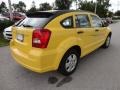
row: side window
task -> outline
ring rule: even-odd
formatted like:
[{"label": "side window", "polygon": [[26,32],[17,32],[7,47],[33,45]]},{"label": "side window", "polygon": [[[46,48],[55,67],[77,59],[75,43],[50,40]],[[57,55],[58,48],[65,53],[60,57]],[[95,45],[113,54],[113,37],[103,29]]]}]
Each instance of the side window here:
[{"label": "side window", "polygon": [[76,21],[75,19],[76,23],[76,27],[79,28],[87,28],[91,26],[90,23],[88,16],[89,15],[76,15]]},{"label": "side window", "polygon": [[102,27],[102,23],[101,19],[94,15],[91,15],[92,21],[93,28],[94,27]]},{"label": "side window", "polygon": [[65,28],[73,28],[73,17],[71,16],[69,17],[68,17],[61,21],[61,25]]}]

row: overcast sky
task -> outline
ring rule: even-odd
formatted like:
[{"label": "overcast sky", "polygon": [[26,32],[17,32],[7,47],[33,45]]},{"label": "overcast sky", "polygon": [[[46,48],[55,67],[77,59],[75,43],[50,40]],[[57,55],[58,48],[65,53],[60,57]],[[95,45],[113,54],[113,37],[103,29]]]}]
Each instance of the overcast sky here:
[{"label": "overcast sky", "polygon": [[[28,10],[31,6],[32,2],[33,1],[35,1],[36,6],[39,7],[39,4],[42,3],[47,2],[51,4],[52,6],[52,4],[55,0],[11,0],[11,3],[18,3],[19,1],[23,1],[26,5]],[[116,11],[118,9],[120,10],[120,0],[110,0],[110,2],[112,5],[112,7],[110,7],[110,10],[114,9],[112,10]],[[0,4],[2,1],[6,3],[7,7],[8,5],[8,0],[0,0]],[[74,4],[73,6],[72,4],[72,8],[75,8]],[[118,7],[118,3],[119,3],[119,7]],[[95,1],[97,0],[93,0]]]}]

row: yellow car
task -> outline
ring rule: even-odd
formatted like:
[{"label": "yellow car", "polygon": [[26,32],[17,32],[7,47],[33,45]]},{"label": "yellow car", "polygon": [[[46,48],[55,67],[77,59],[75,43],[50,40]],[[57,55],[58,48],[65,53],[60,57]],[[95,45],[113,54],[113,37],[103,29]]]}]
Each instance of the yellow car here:
[{"label": "yellow car", "polygon": [[42,11],[38,12],[30,13],[27,14],[27,18],[22,21],[19,25],[13,27],[12,30],[13,38],[10,43],[11,52],[14,59],[20,64],[26,68],[27,68],[33,71],[41,73],[49,71],[57,70],[61,72],[64,75],[69,75],[73,73],[76,69],[79,60],[83,57],[96,49],[100,47],[108,48],[110,44],[110,41],[112,33],[110,29],[105,25],[103,24],[101,19],[95,14],[90,12],[84,11],[64,10],[60,10],[56,11]]}]

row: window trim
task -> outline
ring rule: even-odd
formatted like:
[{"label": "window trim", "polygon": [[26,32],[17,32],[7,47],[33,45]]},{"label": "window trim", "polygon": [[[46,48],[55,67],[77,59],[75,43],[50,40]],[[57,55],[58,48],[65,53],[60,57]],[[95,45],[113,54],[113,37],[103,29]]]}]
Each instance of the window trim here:
[{"label": "window trim", "polygon": [[[91,28],[92,27],[91,22],[89,15],[90,14],[76,14],[75,17],[75,28]],[[77,27],[76,22],[76,17],[81,15],[84,15],[88,17],[89,22],[90,26],[88,27]]]},{"label": "window trim", "polygon": [[[60,20],[60,24],[63,28],[67,29],[74,28],[74,23],[73,16],[69,16],[65,18],[61,21]],[[63,25],[63,22],[67,19],[69,18],[72,18],[72,26],[71,27],[67,27]]]}]

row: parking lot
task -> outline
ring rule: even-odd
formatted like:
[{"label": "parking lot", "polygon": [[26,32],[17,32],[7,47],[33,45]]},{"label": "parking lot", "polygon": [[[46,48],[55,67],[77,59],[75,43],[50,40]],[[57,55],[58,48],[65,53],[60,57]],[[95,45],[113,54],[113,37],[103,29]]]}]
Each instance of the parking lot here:
[{"label": "parking lot", "polygon": [[103,49],[101,48],[92,53],[85,57],[81,59],[81,60],[77,69],[75,73],[68,77],[66,77],[62,75],[55,71],[56,72],[49,72],[42,74],[36,73],[28,70],[22,67],[13,60],[10,54],[10,51],[8,46],[6,47],[1,47],[0,50],[0,90],[120,90],[120,39],[120,22],[118,23],[117,23],[110,25],[110,29],[111,28],[113,33],[112,37],[111,46],[107,49]]}]

